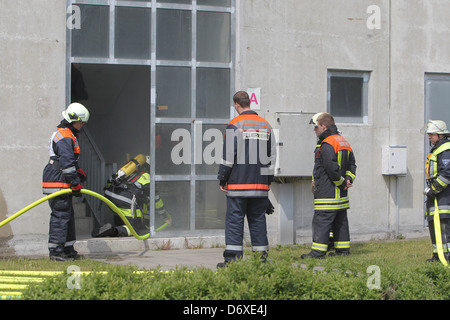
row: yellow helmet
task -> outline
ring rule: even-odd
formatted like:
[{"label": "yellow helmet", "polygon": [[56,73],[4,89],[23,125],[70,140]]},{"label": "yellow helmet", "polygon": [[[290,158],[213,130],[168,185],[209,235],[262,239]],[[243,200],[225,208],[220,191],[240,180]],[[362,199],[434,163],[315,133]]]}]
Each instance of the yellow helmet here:
[{"label": "yellow helmet", "polygon": [[64,119],[70,123],[80,121],[86,123],[88,122],[90,114],[86,107],[79,103],[71,103],[67,108],[66,110],[62,112]]}]

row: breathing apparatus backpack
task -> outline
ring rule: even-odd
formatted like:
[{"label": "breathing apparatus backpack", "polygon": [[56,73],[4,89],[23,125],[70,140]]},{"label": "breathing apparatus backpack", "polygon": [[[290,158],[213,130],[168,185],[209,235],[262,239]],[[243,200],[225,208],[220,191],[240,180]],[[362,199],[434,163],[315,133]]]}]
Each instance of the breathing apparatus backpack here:
[{"label": "breathing apparatus backpack", "polygon": [[149,199],[149,177],[140,181],[145,173],[140,171],[146,163],[146,156],[140,154],[128,162],[114,174],[108,180],[104,190],[105,197],[107,198],[117,206],[122,209],[131,209],[131,214],[133,217],[137,208],[148,207]]}]

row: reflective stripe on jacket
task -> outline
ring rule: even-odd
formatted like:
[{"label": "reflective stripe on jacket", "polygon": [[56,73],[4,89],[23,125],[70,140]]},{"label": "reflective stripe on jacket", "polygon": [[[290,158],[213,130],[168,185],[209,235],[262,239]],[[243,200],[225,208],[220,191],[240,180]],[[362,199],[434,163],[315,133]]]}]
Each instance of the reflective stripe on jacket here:
[{"label": "reflective stripe on jacket", "polygon": [[51,137],[49,141],[48,149],[50,158],[50,162],[45,167],[43,173],[43,181],[42,185],[44,194],[49,194],[69,187],[78,185],[80,182],[77,172],[78,166],[78,160],[80,153],[80,149],[76,135],[79,132],[70,124],[64,120],[63,120]]},{"label": "reflective stripe on jacket", "polygon": [[[427,183],[437,199],[438,203],[438,210],[440,215],[444,218],[450,218],[450,187],[447,186],[450,184],[450,140],[444,139],[431,149],[426,161],[425,170],[427,178]],[[427,197],[427,218],[431,220],[435,212],[434,197]]]},{"label": "reflective stripe on jacket", "polygon": [[227,185],[228,192],[227,197],[267,197],[271,182],[273,178],[273,168],[275,164],[276,153],[275,140],[272,127],[267,121],[252,110],[248,110],[243,112],[238,116],[231,120],[227,127],[225,137],[222,160],[218,173],[218,179],[222,186]]},{"label": "reflective stripe on jacket", "polygon": [[315,159],[314,186],[314,206],[315,210],[330,211],[344,210],[349,208],[349,204],[348,191],[344,189],[346,185],[346,181],[349,180],[353,183],[356,177],[356,164],[353,152],[351,146],[345,138],[338,134],[336,126],[332,126],[321,135],[321,143]]}]

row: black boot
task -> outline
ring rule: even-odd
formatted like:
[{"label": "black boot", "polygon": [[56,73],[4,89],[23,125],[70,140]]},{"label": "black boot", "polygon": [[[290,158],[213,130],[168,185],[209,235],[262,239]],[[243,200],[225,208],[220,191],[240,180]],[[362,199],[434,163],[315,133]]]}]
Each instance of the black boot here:
[{"label": "black boot", "polygon": [[267,261],[268,256],[268,252],[267,251],[263,251],[261,254],[260,258],[261,260],[261,262],[266,263]]},{"label": "black boot", "polygon": [[117,230],[109,223],[106,224],[98,229],[99,230],[94,231],[92,234],[93,237],[109,237],[116,236],[117,234]]},{"label": "black boot", "polygon": [[439,262],[439,258],[437,253],[433,253],[432,258],[425,260],[428,262]]},{"label": "black boot", "polygon": [[225,260],[224,262],[221,262],[217,263],[216,267],[219,268],[223,268],[227,267],[227,263],[228,264]]},{"label": "black boot", "polygon": [[84,257],[83,255],[79,255],[77,251],[75,250],[74,250],[73,246],[69,246],[71,247],[65,247],[64,250],[64,255],[66,259],[71,260],[77,260],[84,259]]},{"label": "black boot", "polygon": [[63,262],[67,261],[66,257],[63,255],[50,255],[50,260]]},{"label": "black boot", "polygon": [[327,255],[331,257],[338,256],[348,256],[350,255],[350,251],[349,250],[347,251],[339,251],[331,252]]},{"label": "black boot", "polygon": [[64,253],[64,252],[63,248],[58,246],[58,247],[50,249],[49,250],[49,256],[50,260],[63,262],[66,261],[67,261],[66,256]]},{"label": "black boot", "polygon": [[313,258],[316,259],[323,259],[325,258],[325,254],[321,255],[315,254],[315,253],[311,251],[311,252],[307,254],[303,254],[300,256],[302,260],[303,259]]},{"label": "black boot", "polygon": [[[438,253],[433,253],[433,254],[432,258],[425,260],[428,262],[440,262],[439,256]],[[444,253],[444,257],[446,261],[450,261],[450,253]]]}]

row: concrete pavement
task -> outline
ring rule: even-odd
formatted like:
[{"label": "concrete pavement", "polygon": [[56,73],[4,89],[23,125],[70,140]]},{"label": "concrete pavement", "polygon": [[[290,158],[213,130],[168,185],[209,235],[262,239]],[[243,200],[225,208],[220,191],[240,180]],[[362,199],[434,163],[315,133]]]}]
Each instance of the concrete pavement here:
[{"label": "concrete pavement", "polygon": [[194,268],[201,267],[216,269],[217,263],[223,261],[224,241],[223,236],[210,236],[208,237],[196,237],[160,238],[143,240],[137,240],[133,237],[121,238],[89,238],[77,240],[75,247],[78,252],[91,259],[119,265],[135,266],[140,269],[151,269],[170,270],[180,267]]},{"label": "concrete pavement", "polygon": [[177,268],[186,267],[189,269],[193,269],[203,267],[215,270],[217,263],[223,261],[222,252],[223,254],[223,249],[219,248],[204,248],[200,249],[181,249],[159,250],[146,250],[141,252],[137,251],[133,252],[117,252],[113,254],[104,255],[100,254],[90,254],[88,257],[95,260],[118,265],[135,266],[139,269],[144,269],[146,270],[159,268],[159,270],[173,270]]}]

